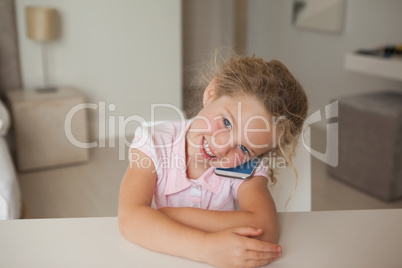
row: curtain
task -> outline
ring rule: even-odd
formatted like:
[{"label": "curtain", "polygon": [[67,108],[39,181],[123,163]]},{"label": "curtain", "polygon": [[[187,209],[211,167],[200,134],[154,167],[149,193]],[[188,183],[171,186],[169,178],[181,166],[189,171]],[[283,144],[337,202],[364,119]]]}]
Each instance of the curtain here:
[{"label": "curtain", "polygon": [[19,59],[17,32],[15,5],[15,0],[0,0],[0,97],[3,97],[6,90],[14,90],[22,87],[21,75]]}]

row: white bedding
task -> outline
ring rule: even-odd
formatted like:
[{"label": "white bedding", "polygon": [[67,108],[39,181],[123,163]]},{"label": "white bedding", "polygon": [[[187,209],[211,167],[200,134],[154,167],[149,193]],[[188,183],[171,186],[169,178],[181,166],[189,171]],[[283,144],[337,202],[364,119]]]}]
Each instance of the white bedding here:
[{"label": "white bedding", "polygon": [[8,113],[5,107],[0,100],[0,220],[9,219],[16,219],[20,218],[21,214],[21,205],[20,190],[14,166],[11,157],[9,149],[4,137],[6,134],[10,125],[10,118]]}]

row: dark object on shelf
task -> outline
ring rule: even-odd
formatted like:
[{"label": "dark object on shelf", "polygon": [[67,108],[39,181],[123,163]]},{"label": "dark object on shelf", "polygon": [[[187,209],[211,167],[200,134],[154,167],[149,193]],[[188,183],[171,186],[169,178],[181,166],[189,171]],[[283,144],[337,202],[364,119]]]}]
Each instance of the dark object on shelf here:
[{"label": "dark object on shelf", "polygon": [[388,46],[382,47],[375,49],[360,49],[355,52],[358,54],[367,55],[384,57],[387,58],[394,56],[401,56],[402,54],[402,45],[399,45],[395,46]]},{"label": "dark object on shelf", "polygon": [[367,55],[376,56],[382,56],[382,53],[380,51],[376,50],[365,49],[361,49],[356,51],[357,54]]}]

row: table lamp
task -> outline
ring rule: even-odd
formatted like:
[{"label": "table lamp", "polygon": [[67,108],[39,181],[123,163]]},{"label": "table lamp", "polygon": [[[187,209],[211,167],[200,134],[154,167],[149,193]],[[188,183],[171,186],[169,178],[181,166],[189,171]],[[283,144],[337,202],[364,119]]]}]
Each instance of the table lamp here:
[{"label": "table lamp", "polygon": [[55,40],[59,37],[60,31],[60,20],[58,12],[55,8],[34,6],[27,6],[25,9],[27,36],[30,39],[39,42],[41,46],[42,66],[43,79],[44,87],[39,88],[35,89],[42,92],[54,91],[58,88],[49,86],[48,69],[47,63],[46,42]]}]

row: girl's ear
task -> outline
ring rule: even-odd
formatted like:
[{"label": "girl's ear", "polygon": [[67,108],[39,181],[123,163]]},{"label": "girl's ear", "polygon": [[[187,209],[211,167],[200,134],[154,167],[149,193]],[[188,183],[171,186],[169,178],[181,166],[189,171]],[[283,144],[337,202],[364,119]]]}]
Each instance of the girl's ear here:
[{"label": "girl's ear", "polygon": [[216,91],[217,80],[218,82],[217,78],[214,78],[209,84],[205,90],[203,96],[203,101],[204,105],[206,104],[213,99]]}]

